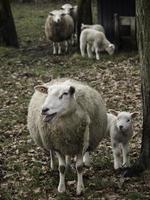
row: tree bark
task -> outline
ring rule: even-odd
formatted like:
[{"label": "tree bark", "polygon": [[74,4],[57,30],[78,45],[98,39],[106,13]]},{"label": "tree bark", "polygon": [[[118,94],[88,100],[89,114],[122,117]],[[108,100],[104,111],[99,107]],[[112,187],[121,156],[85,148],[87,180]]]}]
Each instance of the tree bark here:
[{"label": "tree bark", "polygon": [[9,0],[0,0],[0,44],[8,46],[17,47],[19,46],[18,43],[17,35],[14,22],[12,14]]},{"label": "tree bark", "polygon": [[91,0],[78,0],[78,18],[77,31],[78,43],[79,45],[79,40],[81,29],[81,23],[88,24],[92,24],[92,11],[91,4]]},{"label": "tree bark", "polygon": [[142,172],[146,169],[150,169],[150,1],[148,0],[137,0],[136,3],[137,27],[137,33],[139,54],[140,58],[141,72],[141,81],[142,87],[141,85],[142,92],[143,112],[143,123],[142,138],[141,153],[138,160],[137,161],[134,165],[125,172],[125,176],[132,176],[137,175]]}]

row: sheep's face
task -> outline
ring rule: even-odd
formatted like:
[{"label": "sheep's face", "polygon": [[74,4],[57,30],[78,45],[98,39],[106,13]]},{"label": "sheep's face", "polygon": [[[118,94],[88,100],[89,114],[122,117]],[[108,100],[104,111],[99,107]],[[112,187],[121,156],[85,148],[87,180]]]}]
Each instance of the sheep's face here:
[{"label": "sheep's face", "polygon": [[129,131],[132,127],[132,118],[133,118],[139,113],[135,112],[134,113],[124,112],[119,112],[117,116],[117,122],[116,122],[118,130],[123,133],[128,133],[128,129]]},{"label": "sheep's face", "polygon": [[43,120],[47,122],[52,120],[53,119],[58,117],[63,116],[69,112],[72,112],[74,108],[75,103],[74,92],[75,94],[75,89],[73,86],[63,85],[65,84],[61,84],[59,85],[54,85],[49,87],[45,86],[36,86],[35,89],[43,93],[46,93],[47,95],[47,96],[43,105],[42,104],[42,109],[41,113],[44,117]]},{"label": "sheep's face", "polygon": [[64,4],[61,8],[65,14],[69,14],[70,15],[72,13],[73,7],[71,4]]},{"label": "sheep's face", "polygon": [[62,10],[55,10],[51,12],[49,12],[49,14],[52,18],[54,23],[55,22],[57,24],[61,22],[62,21],[62,17],[66,15],[65,14]]},{"label": "sheep's face", "polygon": [[115,50],[115,45],[113,44],[109,44],[107,48],[106,47],[106,51],[110,54],[108,55],[113,55]]},{"label": "sheep's face", "polygon": [[90,25],[83,24],[82,22],[81,26],[81,30],[83,30],[90,27],[88,26]]}]

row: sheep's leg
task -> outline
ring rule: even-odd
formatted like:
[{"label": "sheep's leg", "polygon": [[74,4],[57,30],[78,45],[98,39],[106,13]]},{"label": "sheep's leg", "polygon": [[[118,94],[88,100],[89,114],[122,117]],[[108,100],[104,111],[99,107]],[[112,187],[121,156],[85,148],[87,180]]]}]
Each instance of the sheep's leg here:
[{"label": "sheep's leg", "polygon": [[53,55],[56,55],[57,51],[56,47],[56,43],[54,41],[53,44]]},{"label": "sheep's leg", "polygon": [[114,142],[113,144],[112,142],[112,146],[114,161],[114,169],[118,169],[121,168],[122,164],[121,159],[121,152],[119,146],[120,145]]},{"label": "sheep's leg", "polygon": [[129,148],[128,144],[122,144],[122,148],[123,158],[123,167],[129,167],[130,166],[129,153]]},{"label": "sheep's leg", "polygon": [[68,41],[65,41],[65,51],[67,54],[68,50]]},{"label": "sheep's leg", "polygon": [[96,60],[100,60],[99,51],[99,50],[96,46],[95,48]]},{"label": "sheep's leg", "polygon": [[84,154],[83,159],[84,165],[88,167],[90,166],[90,156],[88,151]]},{"label": "sheep's leg", "polygon": [[85,57],[85,51],[86,43],[83,39],[83,42],[81,39],[80,44],[80,50],[82,57]]},{"label": "sheep's leg", "polygon": [[93,56],[91,49],[91,45],[87,44],[87,53],[89,58],[92,58]]},{"label": "sheep's leg", "polygon": [[58,42],[58,55],[62,54],[61,44],[62,43]]},{"label": "sheep's leg", "polygon": [[82,195],[80,194],[84,191],[83,176],[83,156],[81,155],[77,155],[76,165],[77,175],[77,195]]},{"label": "sheep's leg", "polygon": [[50,151],[50,166],[53,171],[54,169],[54,153],[51,149]]},{"label": "sheep's leg", "polygon": [[65,192],[66,189],[65,184],[65,175],[66,165],[64,155],[63,157],[60,153],[56,152],[56,155],[58,159],[59,165],[59,177],[60,175],[59,179],[58,192],[61,193]]},{"label": "sheep's leg", "polygon": [[69,169],[71,165],[71,157],[68,155],[67,154],[65,158],[66,164],[66,168]]}]

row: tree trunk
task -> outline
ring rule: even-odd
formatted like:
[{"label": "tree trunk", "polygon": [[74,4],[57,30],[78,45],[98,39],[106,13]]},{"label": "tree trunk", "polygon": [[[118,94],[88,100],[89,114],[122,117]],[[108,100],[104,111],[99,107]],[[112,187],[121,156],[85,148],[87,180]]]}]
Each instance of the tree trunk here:
[{"label": "tree trunk", "polygon": [[78,0],[78,20],[77,29],[78,43],[79,45],[79,40],[81,29],[81,23],[90,24],[92,24],[92,11],[91,4],[91,0]]},{"label": "tree trunk", "polygon": [[142,93],[143,107],[143,123],[142,138],[141,153],[137,162],[130,168],[125,172],[125,176],[130,176],[137,175],[146,169],[150,169],[150,0],[137,0],[136,9],[137,19],[138,45],[140,58],[141,70]]},{"label": "tree trunk", "polygon": [[0,0],[0,44],[2,44],[8,46],[18,47],[18,44],[17,35],[12,14],[9,0]]}]

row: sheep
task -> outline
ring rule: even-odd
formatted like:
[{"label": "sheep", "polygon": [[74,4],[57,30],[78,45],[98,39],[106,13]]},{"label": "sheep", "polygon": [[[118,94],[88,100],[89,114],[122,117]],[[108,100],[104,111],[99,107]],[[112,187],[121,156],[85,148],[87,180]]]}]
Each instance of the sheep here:
[{"label": "sheep", "polygon": [[[74,23],[72,18],[70,15],[66,14],[61,10],[55,10],[51,12],[50,11],[46,20],[45,27],[45,32],[47,40],[49,40],[53,42],[53,53],[54,55],[58,53],[59,54],[63,53],[62,52],[62,50],[61,43],[65,41],[65,50],[67,53],[68,49],[68,44],[67,39],[68,41],[71,37],[73,33],[74,29]],[[57,44],[58,50],[57,52],[56,44]]]},{"label": "sheep", "polygon": [[111,55],[113,54],[115,49],[115,45],[109,42],[106,37],[104,33],[96,30],[87,28],[82,31],[80,37],[80,49],[82,57],[85,57],[85,49],[87,46],[87,53],[89,58],[92,58],[92,50],[94,50],[96,54],[96,59],[98,60],[100,59],[99,55],[99,51],[106,51]]},{"label": "sheep", "polygon": [[68,14],[73,18],[74,24],[74,34],[72,36],[72,44],[74,44],[76,39],[77,30],[77,26],[78,14],[78,6],[76,5],[74,6],[70,4],[64,4],[61,8],[64,12],[64,13]]},{"label": "sheep", "polygon": [[98,145],[104,136],[107,126],[107,120],[106,109],[103,101],[99,93],[94,89],[83,83],[76,81],[72,79],[67,79],[64,78],[60,79],[56,79],[48,83],[41,85],[35,86],[35,92],[33,95],[29,104],[27,121],[27,125],[31,136],[36,143],[45,149],[49,151],[51,150],[55,152],[58,159],[59,167],[59,178],[58,192],[62,193],[66,191],[65,182],[65,171],[66,167],[65,156],[67,155],[70,157],[76,157],[77,183],[77,195],[79,195],[83,192],[84,188],[83,179],[83,156],[87,150],[93,151]]},{"label": "sheep", "polygon": [[105,35],[105,31],[103,26],[99,24],[92,24],[94,25],[84,24],[82,22],[81,27],[81,31],[83,31],[83,30],[88,28],[96,30],[100,32],[103,32]]},{"label": "sheep", "polygon": [[[133,136],[132,119],[133,118],[139,113],[135,112],[131,113],[127,112],[119,112],[112,110],[111,109],[111,113],[107,113],[107,119],[108,123],[107,126],[106,135],[110,135],[112,148],[114,160],[114,169],[118,169],[122,167],[128,167],[130,166],[129,153],[129,142],[132,136]],[[122,165],[121,155],[121,151],[122,150],[123,159],[123,163]]]}]

